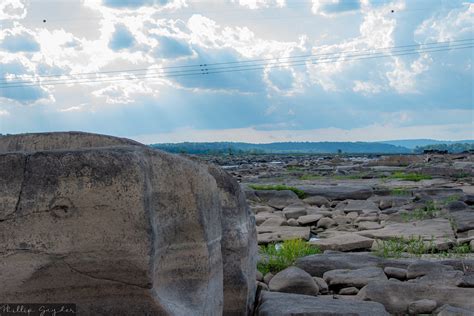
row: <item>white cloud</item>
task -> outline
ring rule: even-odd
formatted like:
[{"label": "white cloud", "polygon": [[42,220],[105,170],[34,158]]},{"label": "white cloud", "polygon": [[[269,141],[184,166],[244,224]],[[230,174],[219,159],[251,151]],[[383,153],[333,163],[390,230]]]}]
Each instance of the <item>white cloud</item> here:
[{"label": "white cloud", "polygon": [[19,0],[0,0],[0,20],[18,19],[22,19],[26,16],[27,12],[27,10],[25,6],[25,1]]},{"label": "white cloud", "polygon": [[353,91],[362,93],[364,95],[368,95],[380,93],[382,90],[383,92],[383,87],[380,85],[374,82],[364,81],[355,80],[354,82]]},{"label": "white cloud", "polygon": [[444,12],[436,14],[421,23],[415,31],[415,36],[417,36],[421,42],[448,41],[458,39],[463,39],[467,37],[472,37],[474,14],[474,3],[464,3],[462,7],[451,10],[447,13]]},{"label": "white cloud", "polygon": [[256,9],[272,7],[277,7],[281,8],[285,6],[286,4],[286,0],[233,0],[233,2],[237,2],[240,5],[248,8],[253,10]]},{"label": "white cloud", "polygon": [[0,108],[0,117],[3,116],[8,116],[11,114],[6,110],[1,110]]},{"label": "white cloud", "polygon": [[397,92],[402,93],[418,93],[416,77],[428,70],[432,60],[428,54],[425,53],[420,55],[417,59],[407,66],[407,63],[403,61],[400,57],[394,57],[395,62],[393,66],[393,70],[386,73],[386,76],[389,82],[390,87],[394,88]]}]

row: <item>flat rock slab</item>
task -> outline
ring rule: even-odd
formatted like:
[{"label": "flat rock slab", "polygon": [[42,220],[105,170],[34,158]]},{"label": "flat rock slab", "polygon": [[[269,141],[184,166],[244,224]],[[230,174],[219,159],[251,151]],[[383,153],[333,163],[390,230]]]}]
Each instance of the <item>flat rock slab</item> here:
[{"label": "flat rock slab", "polygon": [[259,244],[265,244],[273,242],[278,242],[286,240],[297,239],[301,239],[308,240],[310,235],[310,227],[302,227],[284,226],[274,227],[262,226],[258,226],[257,229],[258,236],[257,234]]},{"label": "flat rock slab", "polygon": [[357,316],[378,316],[389,315],[386,311],[383,305],[375,302],[368,302],[352,300],[333,299],[332,297],[317,297],[305,295],[290,294],[275,292],[267,292],[263,291],[260,299],[260,303],[257,310],[257,315],[268,316],[291,316],[295,315],[314,316],[325,316],[329,315],[334,316],[352,315]]},{"label": "flat rock slab", "polygon": [[426,285],[409,282],[377,281],[371,282],[357,294],[360,299],[382,303],[388,311],[393,314],[402,314],[408,312],[408,306],[412,303],[424,299],[428,299],[436,301],[439,306],[447,304],[463,308],[474,311],[474,289],[470,288],[445,287],[441,284],[437,286]]},{"label": "flat rock slab", "polygon": [[430,219],[420,221],[409,222],[403,223],[387,223],[385,227],[381,229],[361,231],[357,233],[366,237],[385,240],[390,239],[403,237],[404,238],[409,238],[413,236],[421,236],[422,239],[426,241],[435,240],[445,241],[447,240],[455,240],[454,232],[452,230],[449,220],[440,218]]},{"label": "flat rock slab", "polygon": [[462,232],[474,229],[474,209],[470,209],[466,210],[454,212],[451,212],[450,214],[454,221],[457,232]]},{"label": "flat rock slab", "polygon": [[328,271],[324,273],[323,278],[327,283],[331,287],[341,288],[346,287],[352,287],[361,288],[366,285],[371,281],[378,280],[388,280],[382,268],[374,267],[366,267],[362,268],[353,270],[344,269],[340,269]]},{"label": "flat rock slab", "polygon": [[342,210],[347,213],[352,212],[356,212],[360,214],[376,213],[376,212],[380,211],[377,205],[373,202],[369,200],[348,200],[341,202],[338,204],[336,209],[338,209]]},{"label": "flat rock slab", "polygon": [[345,200],[349,199],[358,200],[365,200],[373,195],[373,191],[372,187],[368,186],[351,186],[337,185],[331,186],[315,185],[301,186],[297,188],[304,191],[307,196],[320,196],[325,197],[331,200]]},{"label": "flat rock slab", "polygon": [[309,242],[310,244],[319,246],[318,247],[322,250],[350,251],[364,249],[370,249],[374,241],[373,239],[351,233],[342,234],[328,238],[318,240]]}]

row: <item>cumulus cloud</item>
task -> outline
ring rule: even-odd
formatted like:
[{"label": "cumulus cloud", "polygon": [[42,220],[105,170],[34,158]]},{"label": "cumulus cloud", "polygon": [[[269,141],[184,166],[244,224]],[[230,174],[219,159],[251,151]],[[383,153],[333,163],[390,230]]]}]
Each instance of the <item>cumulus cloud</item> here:
[{"label": "cumulus cloud", "polygon": [[464,3],[462,7],[460,8],[453,9],[447,12],[441,12],[434,15],[419,25],[415,31],[415,36],[423,42],[444,41],[448,41],[458,39],[462,39],[472,36],[474,13],[474,3]]},{"label": "cumulus cloud", "polygon": [[9,52],[15,53],[18,52],[36,52],[40,50],[40,45],[36,40],[33,34],[29,32],[23,31],[25,32],[17,32],[13,30],[7,30],[3,32],[3,38],[0,43],[0,48]]}]

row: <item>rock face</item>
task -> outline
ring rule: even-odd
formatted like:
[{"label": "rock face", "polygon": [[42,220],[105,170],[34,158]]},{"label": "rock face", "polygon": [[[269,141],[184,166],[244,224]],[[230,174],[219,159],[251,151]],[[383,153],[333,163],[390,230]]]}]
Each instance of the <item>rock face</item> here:
[{"label": "rock face", "polygon": [[98,135],[79,133],[53,133],[0,137],[0,281],[0,302],[75,302],[81,315],[142,315],[191,314],[214,315],[222,314],[243,315],[251,313],[255,294],[255,276],[256,240],[255,223],[238,184],[220,169],[156,151],[132,141]]}]

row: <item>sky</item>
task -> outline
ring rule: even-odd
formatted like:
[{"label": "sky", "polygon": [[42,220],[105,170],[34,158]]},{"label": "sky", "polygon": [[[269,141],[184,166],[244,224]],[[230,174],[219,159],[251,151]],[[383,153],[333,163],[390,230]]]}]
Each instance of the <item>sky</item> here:
[{"label": "sky", "polygon": [[[473,40],[474,1],[456,0],[197,0],[0,0],[0,134],[59,131],[84,131],[131,138],[146,143],[193,141],[241,141],[259,143],[282,141],[370,141],[427,138],[446,140],[474,139],[473,48],[468,46]],[[444,50],[425,48],[442,43]],[[221,70],[206,74],[208,68]],[[358,54],[369,58],[350,58]],[[404,49],[411,54],[396,53]]]}]

